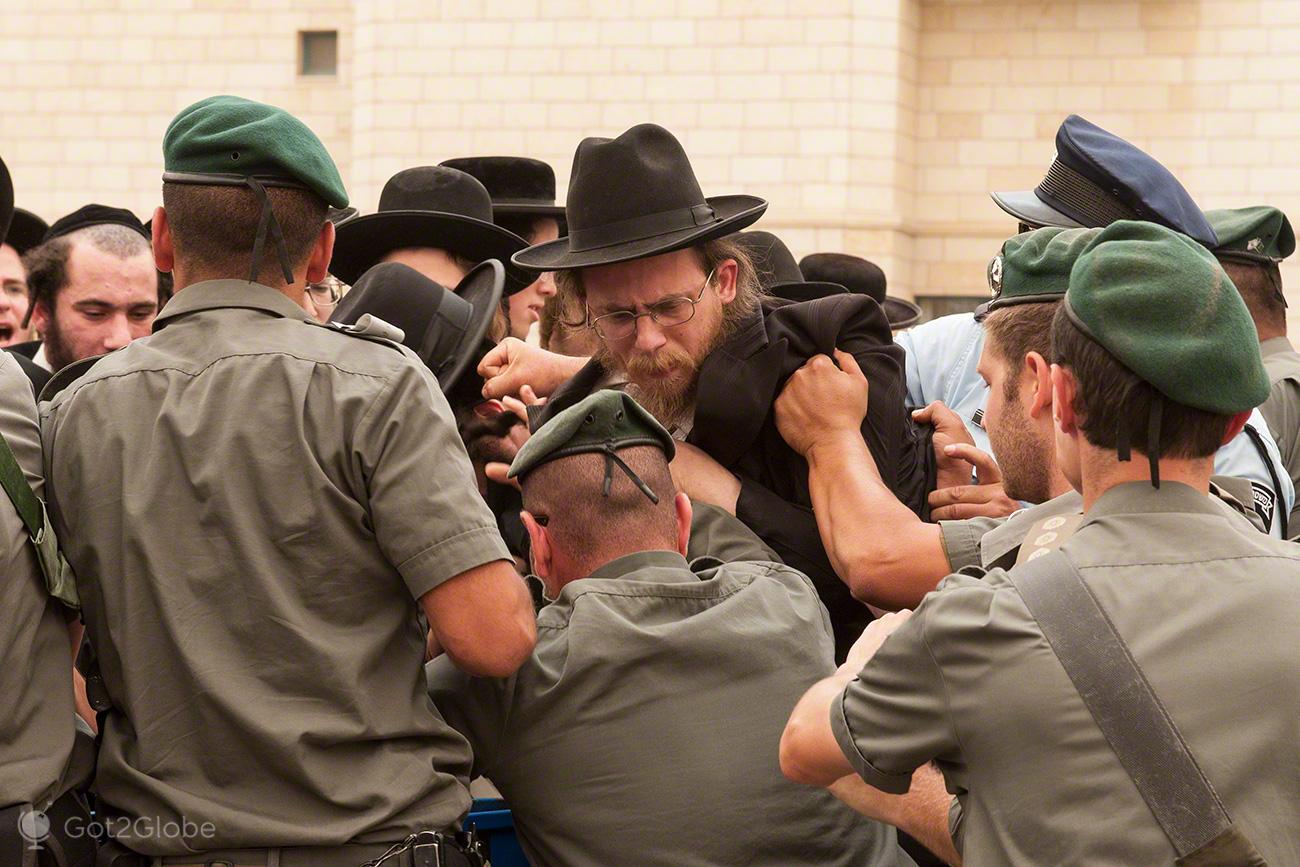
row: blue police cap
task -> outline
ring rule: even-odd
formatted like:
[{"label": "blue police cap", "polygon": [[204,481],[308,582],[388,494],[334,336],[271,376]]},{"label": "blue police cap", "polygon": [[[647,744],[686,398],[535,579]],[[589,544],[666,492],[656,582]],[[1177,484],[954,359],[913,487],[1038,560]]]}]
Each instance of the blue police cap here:
[{"label": "blue police cap", "polygon": [[1070,114],[1059,128],[1056,138],[1057,156],[1044,179],[1033,191],[992,193],[993,200],[1005,211],[1021,221],[1035,226],[1082,227],[1105,227],[1119,220],[1138,220],[1158,223],[1188,236],[1210,249],[1219,243],[1215,231],[1187,191],[1168,169],[1137,147],[1078,116]]}]

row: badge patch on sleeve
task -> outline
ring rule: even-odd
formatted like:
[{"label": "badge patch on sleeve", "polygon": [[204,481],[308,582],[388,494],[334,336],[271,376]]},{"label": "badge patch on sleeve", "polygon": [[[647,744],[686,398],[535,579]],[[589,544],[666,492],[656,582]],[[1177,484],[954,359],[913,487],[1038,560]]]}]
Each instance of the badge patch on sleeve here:
[{"label": "badge patch on sleeve", "polygon": [[1253,507],[1264,523],[1265,527],[1272,528],[1276,499],[1276,495],[1270,487],[1262,483],[1252,480],[1251,485],[1253,493]]}]

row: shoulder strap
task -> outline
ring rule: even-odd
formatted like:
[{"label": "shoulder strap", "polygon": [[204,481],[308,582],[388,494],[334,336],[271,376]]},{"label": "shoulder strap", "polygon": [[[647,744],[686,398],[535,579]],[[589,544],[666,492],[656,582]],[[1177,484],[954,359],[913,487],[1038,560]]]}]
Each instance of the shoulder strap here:
[{"label": "shoulder strap", "polygon": [[1181,864],[1222,863],[1263,864],[1263,859],[1231,862],[1203,860],[1206,853],[1224,851],[1224,837],[1241,838],[1213,787],[1203,773],[1181,735],[1113,625],[1070,559],[1062,551],[1049,551],[1007,573],[1102,732],[1178,854]]},{"label": "shoulder strap", "polygon": [[[1253,425],[1247,423],[1243,428],[1267,469],[1273,485],[1274,502],[1273,509],[1278,518],[1281,531],[1281,538],[1290,539],[1288,523],[1289,515],[1282,497],[1282,486],[1278,474],[1260,434]],[[1271,524],[1265,531],[1267,535],[1271,533]]]},{"label": "shoulder strap", "polygon": [[37,561],[42,573],[47,591],[66,606],[75,610],[81,608],[75,584],[75,577],[60,551],[57,538],[44,505],[32,489],[4,436],[0,433],[0,484],[13,504],[25,527],[36,554]]},{"label": "shoulder strap", "polygon": [[10,447],[4,437],[0,433],[0,482],[21,518],[30,536],[35,540],[43,527],[43,510],[39,500],[31,488]]}]

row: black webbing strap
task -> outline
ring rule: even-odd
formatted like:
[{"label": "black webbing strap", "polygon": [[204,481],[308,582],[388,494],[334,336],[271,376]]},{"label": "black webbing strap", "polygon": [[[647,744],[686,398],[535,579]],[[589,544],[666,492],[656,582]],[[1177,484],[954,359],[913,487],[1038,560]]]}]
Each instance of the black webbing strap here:
[{"label": "black webbing strap", "polygon": [[39,500],[31,488],[23,471],[17,462],[6,440],[0,434],[0,482],[23,522],[30,537],[34,540],[38,537],[43,526],[43,510]]},{"label": "black webbing strap", "polygon": [[1252,424],[1248,423],[1242,428],[1254,446],[1266,468],[1272,481],[1274,493],[1274,511],[1278,517],[1282,539],[1289,539],[1289,515],[1282,497],[1282,485],[1276,469],[1260,434]]},{"label": "black webbing strap", "polygon": [[[1225,808],[1123,640],[1070,559],[1061,551],[1051,551],[1007,573],[1100,729],[1179,856],[1179,864],[1264,864],[1263,858],[1241,860],[1240,852],[1255,852],[1234,828]],[[1220,860],[1225,852],[1233,853],[1232,860]]]},{"label": "black webbing strap", "polygon": [[257,178],[250,176],[246,180],[247,185],[257,197],[261,205],[261,213],[251,257],[249,282],[253,283],[258,282],[262,253],[268,230],[275,245],[278,259],[286,285],[293,285],[294,276],[279,221],[275,216],[272,204],[264,186]]}]

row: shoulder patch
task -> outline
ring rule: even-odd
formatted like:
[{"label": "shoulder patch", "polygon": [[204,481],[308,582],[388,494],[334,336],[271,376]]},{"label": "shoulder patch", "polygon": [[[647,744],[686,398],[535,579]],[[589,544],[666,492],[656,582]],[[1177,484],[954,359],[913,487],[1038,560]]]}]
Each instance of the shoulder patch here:
[{"label": "shoulder patch", "polygon": [[43,388],[38,399],[38,403],[49,401],[88,372],[96,362],[106,356],[100,355],[77,361],[63,368],[53,375]]},{"label": "shoulder patch", "polygon": [[400,351],[405,335],[401,329],[369,314],[363,314],[354,325],[335,322],[322,323],[315,320],[304,320],[307,324],[389,346]]}]

